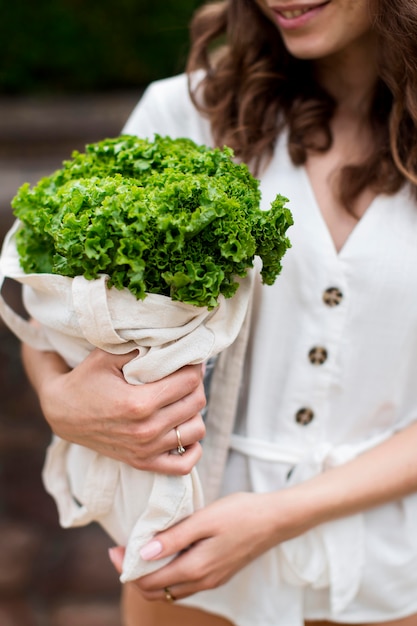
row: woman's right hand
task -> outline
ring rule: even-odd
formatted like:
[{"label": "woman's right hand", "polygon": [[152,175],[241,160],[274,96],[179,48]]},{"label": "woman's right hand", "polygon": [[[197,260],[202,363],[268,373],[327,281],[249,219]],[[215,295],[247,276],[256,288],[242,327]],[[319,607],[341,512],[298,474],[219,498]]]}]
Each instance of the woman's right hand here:
[{"label": "woman's right hand", "polygon": [[[39,352],[24,345],[23,360],[28,376],[38,395],[43,413],[53,432],[63,439],[92,449],[101,454],[121,461],[138,469],[180,475],[188,473],[201,457],[202,451],[200,441],[205,436],[205,428],[200,412],[205,405],[202,365],[187,366],[158,381],[140,385],[131,385],[123,378],[122,367],[137,354],[113,355],[96,349],[81,363],[71,371],[57,354],[50,352]],[[178,444],[176,430],[178,426],[182,443],[186,450],[184,455],[173,454]]]}]

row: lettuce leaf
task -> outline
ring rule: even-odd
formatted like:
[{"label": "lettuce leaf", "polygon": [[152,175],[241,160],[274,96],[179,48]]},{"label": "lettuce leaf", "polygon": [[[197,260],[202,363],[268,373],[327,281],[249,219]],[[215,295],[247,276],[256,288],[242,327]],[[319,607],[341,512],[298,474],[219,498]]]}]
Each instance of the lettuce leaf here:
[{"label": "lettuce leaf", "polygon": [[238,287],[236,277],[244,277],[258,255],[262,260],[262,281],[272,285],[281,270],[281,260],[290,244],[285,232],[293,222],[284,197],[278,195],[268,211],[261,211],[259,181],[251,175],[246,165],[234,163],[232,149],[213,149],[196,144],[188,139],[173,139],[156,135],[153,141],[127,135],[87,145],[84,153],[76,152],[53,174],[40,180],[33,188],[24,183],[12,201],[14,212],[23,225],[17,234],[17,246],[22,268],[27,273],[55,273],[70,277],[82,275],[91,280],[104,273],[110,277],[108,285],[120,289],[127,288],[140,300],[148,293],[157,293],[197,306],[216,307],[220,293],[231,298]]}]

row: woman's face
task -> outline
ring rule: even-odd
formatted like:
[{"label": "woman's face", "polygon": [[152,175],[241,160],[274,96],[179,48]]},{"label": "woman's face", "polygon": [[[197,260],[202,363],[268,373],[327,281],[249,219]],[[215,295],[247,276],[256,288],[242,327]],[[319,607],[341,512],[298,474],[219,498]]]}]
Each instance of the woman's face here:
[{"label": "woman's face", "polygon": [[371,27],[371,20],[368,8],[368,0],[294,0],[262,0],[269,8],[281,34],[284,44],[290,53],[297,58],[302,59],[318,60],[345,52],[355,47],[362,46],[367,37]]}]

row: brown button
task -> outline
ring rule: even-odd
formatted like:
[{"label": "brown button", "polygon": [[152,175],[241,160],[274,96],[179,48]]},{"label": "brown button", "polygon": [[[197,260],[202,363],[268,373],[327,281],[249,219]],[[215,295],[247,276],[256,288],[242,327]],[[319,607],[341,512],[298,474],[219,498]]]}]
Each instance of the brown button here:
[{"label": "brown button", "polygon": [[339,305],[343,298],[342,292],[336,287],[330,287],[324,291],[323,296],[323,301],[327,306],[332,307]]},{"label": "brown button", "polygon": [[295,417],[297,423],[301,425],[307,425],[312,421],[314,417],[314,413],[310,408],[304,407],[298,410]]},{"label": "brown button", "polygon": [[324,347],[315,346],[310,350],[308,355],[311,363],[315,365],[319,365],[323,364],[326,360],[328,355],[327,351]]}]

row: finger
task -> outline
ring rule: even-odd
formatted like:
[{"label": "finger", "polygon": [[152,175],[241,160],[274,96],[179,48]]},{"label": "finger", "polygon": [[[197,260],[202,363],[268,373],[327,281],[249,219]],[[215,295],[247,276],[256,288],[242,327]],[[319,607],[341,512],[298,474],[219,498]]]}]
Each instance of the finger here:
[{"label": "finger", "polygon": [[206,427],[200,414],[198,414],[186,421],[180,422],[175,426],[169,429],[160,444],[162,451],[169,451],[181,453],[181,448],[184,454],[187,450],[189,446],[204,439],[206,432]]},{"label": "finger", "polygon": [[[170,428],[169,432],[160,436],[154,426],[146,428],[146,424],[142,422],[133,427],[128,425],[126,432],[118,430],[116,437],[113,430],[108,433],[100,432],[100,452],[117,460],[121,460],[138,469],[178,475],[187,475],[200,459],[202,455],[202,448],[200,442],[205,437],[205,425],[200,415],[194,417],[186,423],[177,428]],[[179,454],[179,441],[181,442],[183,453]],[[178,441],[177,430],[180,437]]]},{"label": "finger", "polygon": [[203,586],[197,583],[182,583],[180,584],[175,584],[167,585],[160,589],[153,591],[144,591],[140,588],[142,594],[145,599],[149,601],[162,601],[172,603],[190,596],[197,592],[202,590]]},{"label": "finger", "polygon": [[119,546],[109,548],[108,552],[110,560],[114,566],[117,572],[120,574],[122,573],[124,556],[125,552],[125,549]]},{"label": "finger", "polygon": [[75,369],[89,370],[109,373],[116,376],[125,384],[127,390],[131,387],[125,379],[123,372],[123,367],[138,355],[138,348],[123,354],[115,354],[104,351],[99,348],[94,348],[81,363],[77,365]]},{"label": "finger", "polygon": [[115,354],[104,351],[99,348],[95,348],[88,356],[87,359],[96,359],[101,361],[103,365],[107,365],[110,369],[114,368],[118,370],[122,371],[123,366],[125,365],[138,355],[140,349],[135,349],[129,352],[122,354]]},{"label": "finger", "polygon": [[201,570],[197,567],[197,561],[191,557],[193,562],[189,563],[189,553],[185,552],[173,560],[167,565],[153,573],[135,580],[135,583],[147,600],[162,600],[166,599],[165,589],[168,587],[171,594],[176,599],[181,599],[211,586],[210,576],[200,575]]},{"label": "finger", "polygon": [[[178,413],[175,418],[180,423],[188,419],[194,414],[198,413],[205,405],[205,398],[204,389],[202,381],[202,369],[200,365],[187,366],[160,380],[146,384],[145,387],[148,402],[153,403],[155,409],[174,405],[178,405],[174,408]],[[190,396],[197,404],[192,413],[190,413],[189,402]],[[188,411],[187,417],[181,419],[182,404]]]},{"label": "finger", "polygon": [[133,449],[145,452],[145,456],[152,457],[168,452],[178,447],[178,435],[184,448],[205,438],[206,428],[199,409],[201,402],[198,398],[189,398],[187,405],[166,407],[150,413],[147,417],[126,419],[131,414],[123,413],[122,422],[126,421],[129,426],[125,434],[128,440],[123,439],[123,445],[128,444]]},{"label": "finger", "polygon": [[161,587],[160,582],[164,580],[164,575],[172,570],[177,570],[187,551],[195,542],[205,536],[204,527],[199,521],[200,515],[198,510],[189,517],[172,526],[166,530],[159,533],[147,544],[141,548],[140,553],[141,558],[146,561],[153,561],[172,556],[179,555],[176,559],[163,568],[143,578],[144,583],[150,583],[155,588]]},{"label": "finger", "polygon": [[[137,437],[141,444],[161,440],[161,436],[171,431],[174,427],[187,421],[199,413],[205,405],[206,401],[201,376],[201,369],[197,366],[188,367],[161,380],[141,385],[131,385],[126,382],[121,371],[121,367],[128,355],[110,355],[98,349],[92,352],[82,364],[84,370],[96,370],[103,373],[113,370],[119,380],[104,378],[103,380],[112,382],[111,388],[107,387],[108,392],[104,397],[110,400],[108,404],[104,403],[103,410],[105,416],[108,405],[114,412],[109,414],[112,429],[116,418],[127,428],[129,437]],[[170,449],[168,445],[157,449],[150,449],[150,454],[161,453]],[[95,360],[90,367],[87,359]],[[117,393],[118,401],[115,405],[114,398]]]},{"label": "finger", "polygon": [[134,468],[165,474],[181,476],[189,474],[200,459],[202,455],[202,448],[201,443],[197,442],[187,447],[186,451],[183,455],[175,454],[171,452],[165,453],[154,458],[142,460],[132,460],[131,464]]},{"label": "finger", "polygon": [[206,401],[203,387],[199,386],[186,397],[167,405],[159,404],[166,401],[166,397],[159,396],[158,400],[150,398],[152,391],[150,387],[153,383],[141,386],[142,393],[135,394],[132,386],[133,392],[128,391],[123,396],[123,407],[131,425],[130,436],[138,439],[141,446],[146,445],[150,456],[167,452],[174,447],[176,438],[175,429],[179,427],[181,436],[187,444],[202,440],[205,435],[205,426],[200,411],[204,408]]}]

